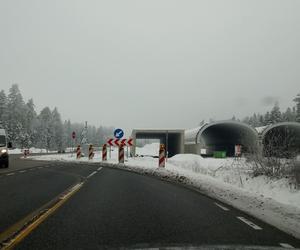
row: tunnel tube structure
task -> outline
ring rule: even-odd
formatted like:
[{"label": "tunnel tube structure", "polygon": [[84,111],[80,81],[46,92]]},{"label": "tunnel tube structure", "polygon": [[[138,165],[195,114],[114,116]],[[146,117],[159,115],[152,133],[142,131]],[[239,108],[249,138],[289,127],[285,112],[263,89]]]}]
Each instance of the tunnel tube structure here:
[{"label": "tunnel tube structure", "polygon": [[198,154],[205,156],[211,156],[216,151],[225,151],[227,156],[234,156],[235,152],[235,145],[242,145],[242,153],[248,153],[257,150],[258,140],[258,134],[255,129],[248,125],[244,123],[231,120],[227,121],[219,121],[205,124],[197,128],[185,131],[185,153],[189,153]]},{"label": "tunnel tube structure", "polygon": [[267,157],[271,157],[288,158],[294,157],[300,154],[300,123],[294,122],[280,122],[282,123],[273,124],[268,126],[261,132],[260,137],[261,142],[262,146],[263,155]]}]

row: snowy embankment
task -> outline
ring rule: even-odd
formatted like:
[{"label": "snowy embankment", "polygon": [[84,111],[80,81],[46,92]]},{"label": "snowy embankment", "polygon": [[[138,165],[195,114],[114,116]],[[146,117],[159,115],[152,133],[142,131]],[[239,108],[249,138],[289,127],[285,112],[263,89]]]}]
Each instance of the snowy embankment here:
[{"label": "snowy embankment", "polygon": [[[244,159],[235,160],[231,158],[221,159],[202,158],[201,156],[187,154],[181,155],[177,155],[169,159],[164,170],[157,168],[159,160],[151,157],[144,157],[130,158],[122,165],[117,165],[117,150],[114,150],[107,164],[111,167],[121,168],[140,173],[152,175],[171,181],[179,182],[197,190],[209,196],[222,201],[244,211],[293,235],[300,239],[300,190],[296,190],[288,178],[280,179],[271,179],[265,176],[251,177],[251,169]],[[30,159],[45,160],[85,162],[96,163],[101,162],[101,154],[98,152],[93,160],[89,161],[87,158],[83,158],[79,161],[75,159],[75,154],[34,156]],[[155,154],[158,149],[157,144],[136,150],[139,155],[148,155]]]}]

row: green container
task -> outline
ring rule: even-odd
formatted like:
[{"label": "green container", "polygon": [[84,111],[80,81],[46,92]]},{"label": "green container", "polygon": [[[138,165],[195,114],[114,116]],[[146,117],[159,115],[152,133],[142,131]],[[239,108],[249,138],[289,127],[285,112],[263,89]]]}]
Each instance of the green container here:
[{"label": "green container", "polygon": [[213,156],[215,158],[226,158],[226,151],[214,151]]}]

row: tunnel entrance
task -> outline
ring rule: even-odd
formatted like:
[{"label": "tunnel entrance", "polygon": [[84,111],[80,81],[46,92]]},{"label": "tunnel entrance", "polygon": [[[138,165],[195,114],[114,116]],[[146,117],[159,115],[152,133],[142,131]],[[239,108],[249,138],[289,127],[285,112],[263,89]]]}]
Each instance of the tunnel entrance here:
[{"label": "tunnel entrance", "polygon": [[242,152],[245,153],[253,152],[257,146],[257,133],[250,127],[242,123],[234,122],[223,122],[209,125],[204,128],[199,134],[198,138],[198,142],[206,149],[206,155],[211,156],[214,151],[226,151],[226,155],[230,157],[235,156],[235,145],[242,145]]},{"label": "tunnel entrance", "polygon": [[297,156],[300,152],[300,123],[282,123],[271,126],[264,132],[262,140],[263,148],[263,152],[264,156],[268,157],[291,158]]},{"label": "tunnel entrance", "polygon": [[184,130],[150,130],[144,129],[142,130],[133,130],[132,134],[133,142],[134,140],[134,145],[131,149],[131,153],[134,157],[136,154],[136,141],[139,139],[155,139],[160,141],[160,143],[165,144],[166,149],[168,153],[168,156],[171,157],[177,154],[185,153],[184,152]]}]

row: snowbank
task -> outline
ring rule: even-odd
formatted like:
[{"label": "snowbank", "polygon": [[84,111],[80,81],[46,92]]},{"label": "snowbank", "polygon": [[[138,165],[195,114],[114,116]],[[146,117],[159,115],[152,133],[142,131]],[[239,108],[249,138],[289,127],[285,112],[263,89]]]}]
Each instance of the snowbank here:
[{"label": "snowbank", "polygon": [[[279,179],[271,179],[265,176],[252,177],[250,165],[243,159],[236,160],[232,158],[222,159],[202,158],[201,156],[189,154],[177,155],[167,160],[166,169],[161,169],[157,168],[159,160],[151,157],[144,157],[130,158],[122,165],[117,165],[117,150],[113,150],[111,159],[108,160],[108,166],[126,169],[144,174],[151,174],[167,180],[177,181],[196,189],[214,198],[218,199],[265,221],[299,238],[300,238],[300,190],[296,190],[293,184],[288,178]],[[89,161],[87,158],[83,158],[79,161],[75,159],[75,154],[61,154],[38,156],[32,156],[31,159],[82,162],[97,163],[101,162],[101,152],[97,152],[93,160]],[[158,149],[158,144],[151,144],[139,150],[140,154],[150,155]]]},{"label": "snowbank", "polygon": [[[46,152],[48,151],[45,149],[41,149],[32,147],[32,148],[29,149],[30,153],[31,154],[40,153],[55,153],[58,151],[50,151]],[[17,149],[9,149],[9,153],[12,154],[23,154],[23,149],[15,148]]]}]

